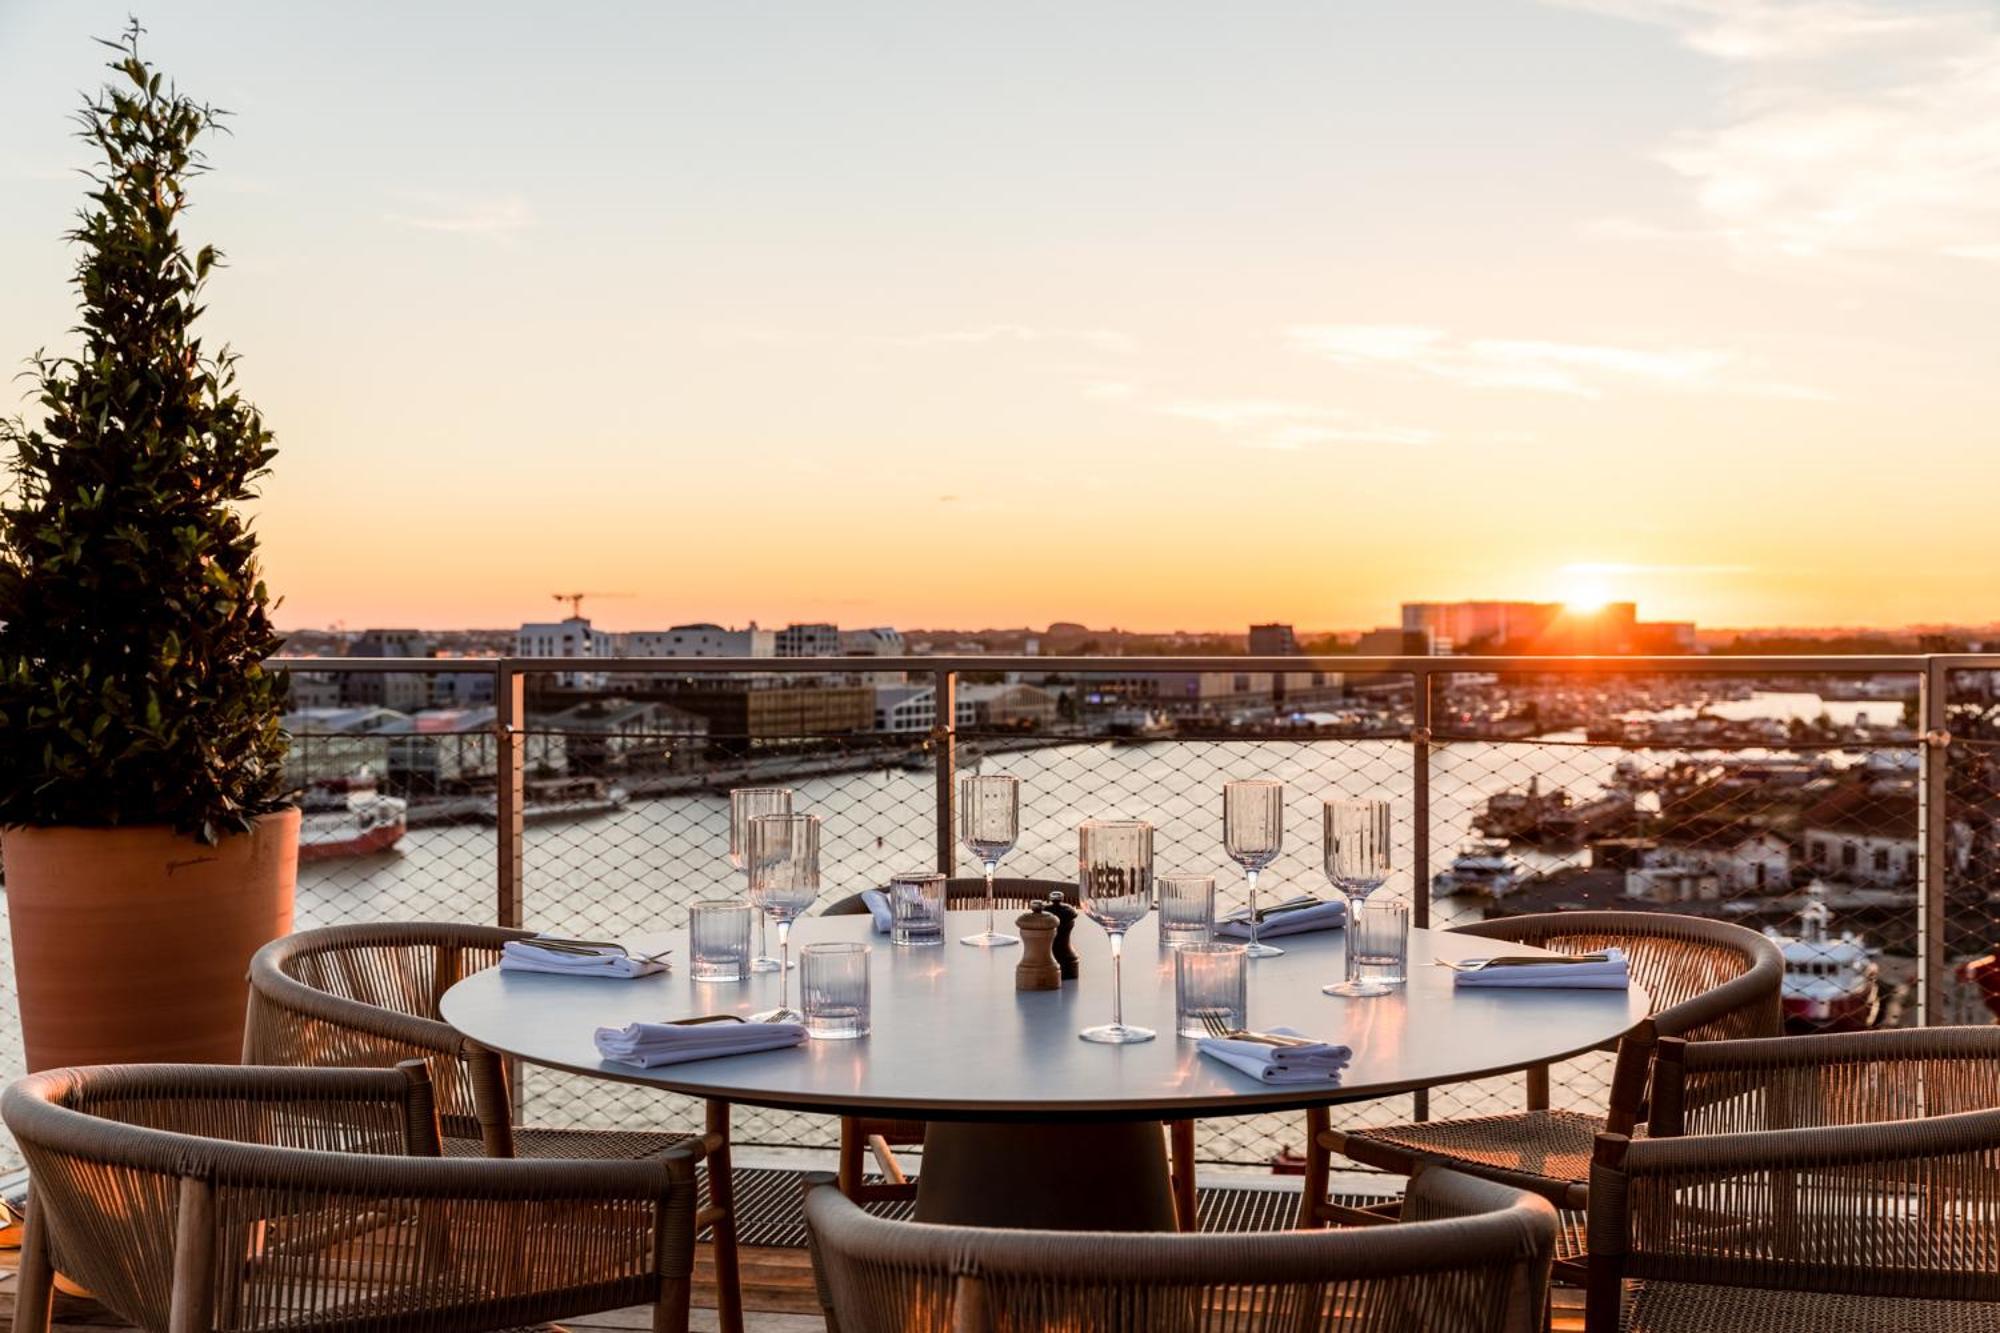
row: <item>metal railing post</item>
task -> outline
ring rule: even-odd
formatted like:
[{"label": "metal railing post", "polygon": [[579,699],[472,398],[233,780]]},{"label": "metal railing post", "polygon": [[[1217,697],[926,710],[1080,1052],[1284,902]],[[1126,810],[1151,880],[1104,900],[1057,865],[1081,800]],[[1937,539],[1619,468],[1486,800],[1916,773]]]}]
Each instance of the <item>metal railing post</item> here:
[{"label": "metal railing post", "polygon": [[1432,676],[1430,670],[1420,668],[1414,674],[1413,703],[1413,724],[1411,733],[1413,798],[1412,809],[1412,918],[1415,927],[1426,928],[1430,925],[1430,842],[1431,838],[1430,767],[1432,701],[1431,696]]},{"label": "metal railing post", "polygon": [[[1431,676],[1429,669],[1420,667],[1413,674],[1413,691],[1411,745],[1412,757],[1412,921],[1417,928],[1429,928],[1431,907],[1430,868],[1431,812],[1430,808]],[[1429,1121],[1431,1114],[1429,1089],[1419,1089],[1412,1094],[1412,1117],[1419,1122]]]},{"label": "metal railing post", "polygon": [[955,873],[957,840],[955,834],[956,767],[955,745],[956,723],[956,671],[939,670],[933,673],[936,711],[933,735],[935,747],[936,862],[938,872],[950,876]]},{"label": "metal railing post", "polygon": [[496,821],[497,923],[503,927],[520,928],[524,914],[524,860],[525,696],[523,675],[504,659],[496,666],[495,721],[496,759]]},{"label": "metal railing post", "polygon": [[1920,999],[1920,1022],[1927,1025],[1944,1022],[1946,1013],[1947,947],[1949,788],[1949,671],[1942,659],[1929,658],[1919,684],[1923,733],[1921,750],[1918,927],[1918,992]]}]

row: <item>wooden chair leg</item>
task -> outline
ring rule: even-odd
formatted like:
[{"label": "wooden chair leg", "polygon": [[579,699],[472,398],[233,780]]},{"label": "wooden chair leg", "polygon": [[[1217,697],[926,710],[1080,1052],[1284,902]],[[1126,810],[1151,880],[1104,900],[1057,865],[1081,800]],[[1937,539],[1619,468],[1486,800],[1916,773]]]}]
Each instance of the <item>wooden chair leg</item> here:
[{"label": "wooden chair leg", "polygon": [[837,1178],[838,1189],[850,1200],[860,1202],[860,1192],[864,1174],[864,1158],[868,1147],[861,1122],[854,1117],[844,1115],[840,1121],[840,1137],[838,1153]]},{"label": "wooden chair leg", "polygon": [[1330,1129],[1330,1113],[1324,1105],[1307,1108],[1306,1124],[1305,1166],[1297,1226],[1302,1229],[1319,1228],[1330,1220],[1326,1214],[1330,1172],[1330,1152],[1320,1142],[1320,1137]]},{"label": "wooden chair leg", "polygon": [[213,1325],[214,1300],[215,1215],[213,1193],[207,1181],[185,1176],[180,1180],[168,1333],[209,1333]]},{"label": "wooden chair leg", "polygon": [[1167,1122],[1171,1182],[1177,1219],[1181,1232],[1192,1233],[1199,1230],[1198,1209],[1195,1176],[1195,1147],[1194,1120],[1176,1120]]},{"label": "wooden chair leg", "polygon": [[465,1056],[476,1115],[480,1125],[484,1151],[488,1157],[511,1158],[516,1154],[512,1133],[512,1101],[504,1061],[492,1051],[468,1041]]},{"label": "wooden chair leg", "polygon": [[708,1219],[717,1292],[718,1323],[722,1333],[743,1333],[743,1312],[729,1136],[731,1107],[728,1102],[710,1099],[706,1108],[706,1164],[711,1209]]},{"label": "wooden chair leg", "polygon": [[662,1278],[661,1294],[654,1306],[652,1324],[653,1333],[688,1333],[690,1328],[691,1282],[687,1277]]},{"label": "wooden chair leg", "polygon": [[49,1333],[53,1293],[53,1270],[46,1229],[39,1202],[31,1193],[28,1203],[19,1267],[16,1282],[14,1333]]}]

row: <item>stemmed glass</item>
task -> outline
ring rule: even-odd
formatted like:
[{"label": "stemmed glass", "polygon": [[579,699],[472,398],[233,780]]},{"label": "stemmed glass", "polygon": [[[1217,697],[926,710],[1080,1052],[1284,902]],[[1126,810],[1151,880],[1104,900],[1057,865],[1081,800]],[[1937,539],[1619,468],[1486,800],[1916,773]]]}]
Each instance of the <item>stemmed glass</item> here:
[{"label": "stemmed glass", "polygon": [[[1325,875],[1347,898],[1347,921],[1351,927],[1368,895],[1381,886],[1391,874],[1391,808],[1386,800],[1329,800],[1324,803],[1323,851]],[[1351,965],[1345,979],[1322,988],[1325,993],[1349,997],[1369,997],[1390,994],[1393,988],[1381,981],[1359,979]],[[1351,953],[1354,942],[1351,936],[1348,945]]]},{"label": "stemmed glass", "polygon": [[[730,811],[731,817],[729,859],[733,867],[740,871],[745,869],[749,821],[758,816],[776,814],[791,814],[794,792],[787,788],[738,788],[730,791]],[[754,955],[749,964],[750,972],[767,972],[780,968],[779,960],[767,956],[766,914],[759,910],[756,914],[757,937]]]},{"label": "stemmed glass", "polygon": [[1248,885],[1249,937],[1244,953],[1250,958],[1265,958],[1281,955],[1284,950],[1258,941],[1257,874],[1279,856],[1283,846],[1284,785],[1271,779],[1228,782],[1224,786],[1224,839],[1227,855],[1245,870]]},{"label": "stemmed glass", "polygon": [[986,927],[983,932],[961,938],[962,944],[978,947],[1003,947],[1020,944],[1019,936],[995,931],[994,877],[999,859],[1012,849],[1018,837],[1020,781],[1012,776],[995,775],[991,776],[967,776],[961,780],[959,796],[959,832],[962,843],[976,856],[984,868]]},{"label": "stemmed glass", "polygon": [[777,814],[756,816],[750,822],[746,848],[752,905],[770,914],[776,923],[780,950],[780,1007],[754,1015],[751,1021],[803,1023],[803,1015],[789,1005],[789,929],[792,921],[814,903],[820,890],[820,819],[814,815]]},{"label": "stemmed glass", "polygon": [[1155,1039],[1155,1031],[1122,1023],[1122,990],[1120,970],[1123,934],[1152,910],[1153,826],[1140,821],[1087,821],[1079,827],[1079,886],[1082,910],[1105,929],[1110,939],[1113,988],[1113,1016],[1110,1024],[1085,1028],[1078,1034],[1083,1040],[1109,1044],[1139,1043]]}]

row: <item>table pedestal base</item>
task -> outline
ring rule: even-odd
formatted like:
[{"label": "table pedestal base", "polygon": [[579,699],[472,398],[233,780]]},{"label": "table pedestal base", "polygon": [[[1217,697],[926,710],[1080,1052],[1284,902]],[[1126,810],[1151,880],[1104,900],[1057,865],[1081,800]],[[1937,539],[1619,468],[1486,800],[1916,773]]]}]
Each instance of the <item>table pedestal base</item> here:
[{"label": "table pedestal base", "polygon": [[921,1222],[1053,1230],[1174,1231],[1177,1227],[1161,1123],[1145,1121],[1133,1123],[1032,1125],[979,1122],[930,1122],[926,1130],[914,1217]]}]

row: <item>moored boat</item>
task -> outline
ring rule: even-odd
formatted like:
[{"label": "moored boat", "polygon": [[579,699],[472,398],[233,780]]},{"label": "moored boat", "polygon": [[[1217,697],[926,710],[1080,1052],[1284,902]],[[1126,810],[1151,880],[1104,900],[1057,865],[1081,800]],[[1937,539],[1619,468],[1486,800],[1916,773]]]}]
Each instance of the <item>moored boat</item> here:
[{"label": "moored boat", "polygon": [[407,832],[407,804],[403,799],[378,795],[374,777],[365,771],[342,778],[321,779],[310,785],[299,798],[302,812],[298,858],[307,861],[364,856],[393,848]]},{"label": "moored boat", "polygon": [[1796,1033],[1855,1031],[1873,1027],[1880,1019],[1881,992],[1876,951],[1853,932],[1831,933],[1829,908],[1816,894],[1800,914],[1798,935],[1786,935],[1770,927],[1764,933],[1780,946],[1785,961],[1781,996],[1787,1031]]},{"label": "moored boat", "polygon": [[1433,876],[1433,893],[1442,897],[1465,897],[1494,900],[1504,897],[1517,887],[1522,873],[1521,867],[1509,858],[1507,844],[1500,842],[1478,842],[1462,848],[1449,867]]}]

